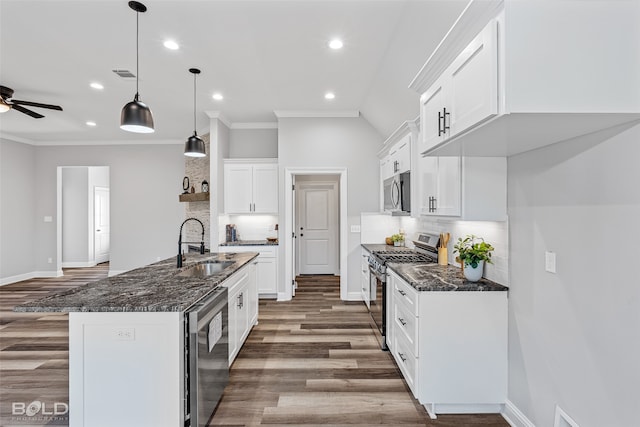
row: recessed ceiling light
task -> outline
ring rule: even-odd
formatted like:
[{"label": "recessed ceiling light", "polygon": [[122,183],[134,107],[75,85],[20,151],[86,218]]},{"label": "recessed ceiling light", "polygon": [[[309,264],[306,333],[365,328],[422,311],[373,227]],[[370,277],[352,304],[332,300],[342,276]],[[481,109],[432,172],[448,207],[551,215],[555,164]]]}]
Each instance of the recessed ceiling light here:
[{"label": "recessed ceiling light", "polygon": [[163,44],[167,49],[174,50],[178,50],[179,48],[179,47],[178,43],[173,40],[165,40]]},{"label": "recessed ceiling light", "polygon": [[223,95],[219,93],[214,93],[212,96],[212,98],[219,101],[224,99]]},{"label": "recessed ceiling light", "polygon": [[87,126],[94,127],[97,125],[96,122],[92,121],[87,121],[86,124]]},{"label": "recessed ceiling light", "polygon": [[90,87],[97,90],[103,90],[104,88],[105,87],[101,84],[97,82],[92,82],[91,84],[90,82]]},{"label": "recessed ceiling light", "polygon": [[343,42],[339,39],[334,39],[329,42],[329,46],[330,48],[335,50],[340,49],[343,47]]},{"label": "recessed ceiling light", "polygon": [[330,100],[335,98],[335,94],[331,92],[329,92],[325,94],[325,99],[326,99]]}]

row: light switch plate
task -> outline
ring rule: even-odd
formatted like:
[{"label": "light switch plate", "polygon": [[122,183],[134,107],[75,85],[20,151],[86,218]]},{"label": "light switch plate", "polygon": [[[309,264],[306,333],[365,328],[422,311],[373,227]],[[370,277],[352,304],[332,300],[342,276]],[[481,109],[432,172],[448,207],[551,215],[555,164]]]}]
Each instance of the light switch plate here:
[{"label": "light switch plate", "polygon": [[361,228],[360,225],[351,225],[350,230],[353,233],[359,233],[361,232]]},{"label": "light switch plate", "polygon": [[554,252],[546,251],[545,254],[545,270],[548,272],[552,273],[556,273],[556,255]]},{"label": "light switch plate", "polygon": [[44,222],[52,222],[52,216],[44,216]]}]

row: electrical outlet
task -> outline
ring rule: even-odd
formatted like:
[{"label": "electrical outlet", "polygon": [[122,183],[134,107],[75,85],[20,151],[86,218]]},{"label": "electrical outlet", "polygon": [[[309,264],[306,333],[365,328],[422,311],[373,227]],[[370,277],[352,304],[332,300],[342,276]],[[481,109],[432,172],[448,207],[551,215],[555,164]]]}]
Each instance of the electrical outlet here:
[{"label": "electrical outlet", "polygon": [[546,251],[545,254],[545,270],[548,272],[552,273],[556,273],[556,255],[554,252]]},{"label": "electrical outlet", "polygon": [[51,264],[52,264],[53,261],[52,258],[48,258],[48,263]]},{"label": "electrical outlet", "polygon": [[115,336],[116,340],[123,341],[134,341],[135,339],[135,329],[133,328],[117,328],[115,331]]}]

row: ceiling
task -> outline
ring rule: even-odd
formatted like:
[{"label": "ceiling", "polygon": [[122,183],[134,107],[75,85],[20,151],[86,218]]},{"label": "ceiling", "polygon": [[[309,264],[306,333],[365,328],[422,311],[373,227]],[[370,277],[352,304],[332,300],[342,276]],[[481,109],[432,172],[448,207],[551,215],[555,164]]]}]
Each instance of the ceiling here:
[{"label": "ceiling", "polygon": [[[135,80],[118,77],[112,70],[126,69],[136,73],[136,13],[129,8],[126,0],[39,0],[0,0],[0,83],[15,90],[14,99],[62,105],[64,112],[32,108],[46,116],[37,120],[13,110],[0,115],[0,135],[36,144],[60,143],[93,144],[123,141],[184,141],[193,131],[193,75],[187,71],[193,66],[203,70],[197,79],[197,131],[207,132],[209,120],[206,112],[217,112],[234,127],[278,122],[274,111],[319,111],[330,114],[357,110],[386,138],[405,121],[417,118],[419,95],[407,87],[466,4],[468,0],[386,0],[192,1],[145,0],[148,12],[140,14],[140,97],[154,111],[155,134],[133,134],[119,129],[120,110],[135,95]],[[326,43],[335,36],[341,38],[345,46],[340,50],[330,50]],[[174,51],[164,48],[163,41],[168,38],[177,41],[181,47]],[[88,87],[93,80],[102,83],[105,89],[99,91]],[[223,93],[224,101],[211,99],[214,92]],[[329,101],[323,97],[329,90],[337,97]],[[86,121],[94,121],[98,126],[88,127]]]}]

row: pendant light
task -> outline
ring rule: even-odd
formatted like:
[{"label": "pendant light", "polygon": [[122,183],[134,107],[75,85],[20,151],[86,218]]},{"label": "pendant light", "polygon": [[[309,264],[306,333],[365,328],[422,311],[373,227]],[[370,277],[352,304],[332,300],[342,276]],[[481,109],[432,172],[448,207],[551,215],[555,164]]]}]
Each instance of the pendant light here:
[{"label": "pendant light", "polygon": [[124,106],[121,113],[121,123],[120,128],[126,131],[138,133],[150,133],[154,132],[154,126],[152,113],[147,105],[140,101],[138,88],[139,82],[139,13],[144,13],[147,9],[145,5],[136,1],[129,1],[128,6],[136,12],[136,92],[133,100]]},{"label": "pendant light", "polygon": [[189,70],[194,76],[194,107],[193,111],[194,125],[194,131],[193,135],[189,137],[185,144],[185,148],[184,155],[191,157],[206,157],[205,144],[203,140],[197,135],[196,128],[196,77],[201,71],[195,68],[190,68]]}]

